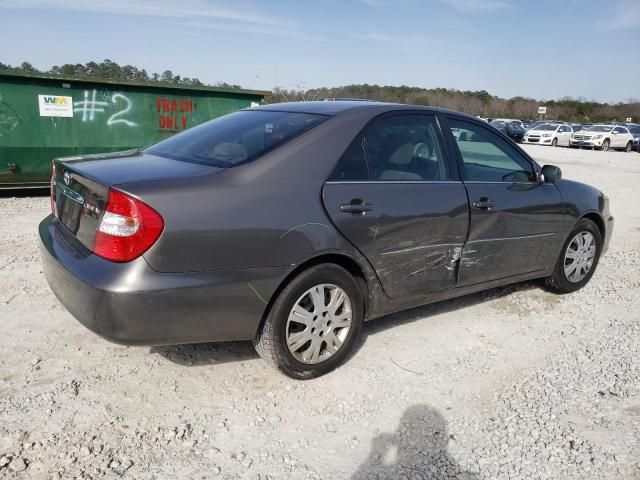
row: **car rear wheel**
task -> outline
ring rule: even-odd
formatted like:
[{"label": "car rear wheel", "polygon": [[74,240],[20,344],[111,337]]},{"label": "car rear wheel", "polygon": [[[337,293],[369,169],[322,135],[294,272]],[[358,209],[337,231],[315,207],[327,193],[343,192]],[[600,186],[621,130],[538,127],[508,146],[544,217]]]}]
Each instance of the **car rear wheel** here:
[{"label": "car rear wheel", "polygon": [[558,143],[558,139],[556,138],[555,137],[552,141],[551,146],[553,147],[557,147]]},{"label": "car rear wheel", "polygon": [[610,143],[608,139],[605,139],[602,144],[600,148],[601,151],[608,151],[610,146]]},{"label": "car rear wheel", "polygon": [[594,222],[588,219],[582,219],[576,225],[568,237],[557,260],[553,273],[543,281],[548,289],[557,293],[569,293],[578,290],[588,283],[594,273],[600,257],[602,246],[602,236]]},{"label": "car rear wheel", "polygon": [[631,141],[629,141],[626,146],[625,149],[626,152],[631,152],[632,150],[632,146],[633,146]]},{"label": "car rear wheel", "polygon": [[362,295],[355,279],[343,268],[334,264],[322,264],[304,271],[296,277],[280,292],[254,340],[254,346],[262,358],[288,376],[298,379],[309,379],[328,373],[343,362],[351,349],[362,327],[364,310]]}]

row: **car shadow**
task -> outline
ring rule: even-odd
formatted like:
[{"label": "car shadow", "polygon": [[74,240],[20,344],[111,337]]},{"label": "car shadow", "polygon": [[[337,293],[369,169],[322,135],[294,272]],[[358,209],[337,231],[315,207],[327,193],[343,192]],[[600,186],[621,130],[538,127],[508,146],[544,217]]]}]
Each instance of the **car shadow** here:
[{"label": "car shadow", "polygon": [[349,357],[355,356],[365,344],[368,336],[377,334],[392,328],[424,319],[431,316],[455,311],[509,296],[516,292],[540,289],[539,283],[535,281],[527,281],[519,283],[494,288],[426,305],[416,307],[377,318],[364,324],[361,334],[355,344]]},{"label": "car shadow", "polygon": [[451,478],[471,480],[480,479],[479,475],[466,471],[449,455],[447,447],[450,441],[455,441],[454,435],[448,433],[446,421],[437,410],[423,404],[415,404],[406,409],[402,416],[397,429],[392,433],[381,433],[372,440],[371,450],[369,455],[352,476],[351,480],[362,480],[374,478],[392,479],[409,478],[413,479],[434,478]]},{"label": "car shadow", "polygon": [[[531,290],[539,288],[536,282],[530,281],[496,288],[398,312],[380,317],[364,324],[362,331],[347,359],[356,355],[366,342],[368,336],[377,334],[389,329],[402,325],[424,319],[430,316],[454,311],[500,298],[506,297],[516,292]],[[161,356],[174,363],[184,366],[192,366],[215,365],[250,360],[259,358],[250,340],[249,341],[223,342],[190,344],[151,347],[150,352]]]},{"label": "car shadow", "polygon": [[259,357],[253,346],[252,341],[243,341],[241,342],[224,342],[189,344],[151,347],[150,353],[157,354],[178,365],[188,366],[219,365],[232,362],[238,362],[255,359]]}]

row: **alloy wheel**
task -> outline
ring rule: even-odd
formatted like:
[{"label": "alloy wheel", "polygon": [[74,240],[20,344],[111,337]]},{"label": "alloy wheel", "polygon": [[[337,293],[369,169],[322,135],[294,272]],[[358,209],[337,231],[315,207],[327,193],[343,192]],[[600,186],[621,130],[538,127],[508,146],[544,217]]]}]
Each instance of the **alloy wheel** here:
[{"label": "alloy wheel", "polygon": [[343,289],[333,284],[318,284],[309,289],[296,301],[289,314],[286,327],[286,341],[289,351],[298,361],[308,364],[317,364],[326,360],[338,352],[344,343],[349,333],[353,318],[351,300]]},{"label": "alloy wheel", "polygon": [[587,275],[593,266],[596,253],[596,243],[593,234],[587,231],[581,231],[575,235],[569,243],[566,250],[564,258],[564,270],[565,276],[570,283],[577,283],[583,280]]}]

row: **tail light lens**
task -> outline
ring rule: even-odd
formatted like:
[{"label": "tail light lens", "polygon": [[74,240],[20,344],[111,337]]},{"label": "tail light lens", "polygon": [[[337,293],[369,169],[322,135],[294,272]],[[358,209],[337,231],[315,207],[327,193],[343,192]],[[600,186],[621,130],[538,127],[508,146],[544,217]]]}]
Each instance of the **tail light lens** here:
[{"label": "tail light lens", "polygon": [[50,194],[51,210],[53,215],[57,217],[56,196],[56,169],[55,164],[56,163],[52,162],[52,171],[50,183]]},{"label": "tail light lens", "polygon": [[153,209],[141,201],[114,189],[109,189],[108,201],[94,241],[94,253],[109,260],[117,262],[128,262],[140,256],[156,242],[162,232],[164,225],[162,217]]}]

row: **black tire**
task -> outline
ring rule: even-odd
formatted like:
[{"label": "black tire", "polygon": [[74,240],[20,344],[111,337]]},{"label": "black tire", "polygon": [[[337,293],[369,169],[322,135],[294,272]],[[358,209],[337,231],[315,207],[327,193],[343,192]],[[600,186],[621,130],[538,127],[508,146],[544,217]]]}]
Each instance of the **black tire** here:
[{"label": "black tire", "polygon": [[[289,377],[296,379],[309,379],[321,376],[331,371],[340,365],[349,354],[362,328],[364,312],[364,306],[362,294],[356,280],[348,271],[336,264],[320,264],[302,272],[291,281],[280,293],[274,302],[253,342],[257,352],[265,361]],[[286,333],[288,315],[297,300],[308,290],[314,286],[325,283],[330,283],[342,288],[349,298],[353,315],[350,329],[341,347],[329,358],[319,363],[313,364],[304,363],[295,358],[289,350],[286,341]]]},{"label": "black tire", "polygon": [[632,150],[633,145],[631,141],[629,141],[626,146],[625,149],[626,152],[631,152]]},{"label": "black tire", "polygon": [[608,151],[610,146],[610,141],[607,139],[605,139],[599,149],[599,150],[604,151]]},{"label": "black tire", "polygon": [[[598,228],[594,222],[588,219],[581,219],[568,236],[559,255],[552,274],[544,279],[544,284],[547,289],[555,293],[563,294],[573,292],[579,290],[587,284],[593,275],[597,267],[602,249],[602,237]],[[596,248],[595,256],[593,264],[590,270],[582,280],[574,283],[569,281],[566,277],[564,269],[565,254],[569,245],[572,240],[578,233],[583,231],[587,231],[592,234],[595,240]]]},{"label": "black tire", "polygon": [[552,143],[551,141],[551,146],[553,147],[557,147],[558,142],[557,138],[553,138]]}]

